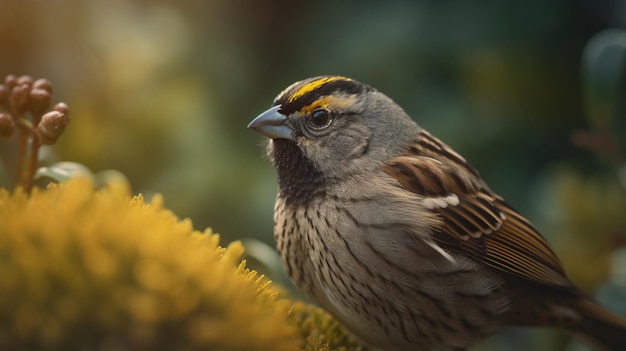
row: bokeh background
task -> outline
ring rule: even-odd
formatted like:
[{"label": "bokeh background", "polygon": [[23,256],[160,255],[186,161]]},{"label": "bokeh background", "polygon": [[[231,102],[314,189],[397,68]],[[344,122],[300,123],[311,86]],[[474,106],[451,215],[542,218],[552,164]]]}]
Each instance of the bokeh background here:
[{"label": "bokeh background", "polygon": [[[274,172],[264,158],[262,137],[246,128],[248,122],[269,106],[274,96],[293,81],[320,74],[342,74],[371,84],[397,101],[417,122],[455,148],[478,168],[490,186],[536,223],[559,253],[573,281],[614,309],[626,314],[626,261],[623,247],[626,242],[626,178],[623,163],[624,129],[624,54],[617,48],[607,58],[595,56],[589,42],[626,47],[626,0],[532,1],[372,1],[208,0],[157,1],[1,0],[0,5],[0,77],[11,74],[48,78],[55,86],[53,102],[64,101],[70,105],[72,121],[58,144],[44,152],[44,162],[78,161],[95,172],[114,168],[127,176],[135,192],[164,194],[166,206],[180,217],[190,217],[197,229],[209,227],[222,234],[223,242],[244,239],[250,245],[249,256],[278,281],[284,280],[272,266],[272,211],[276,187]],[[562,335],[544,331],[526,332],[514,331],[494,337],[475,350],[539,350],[580,349],[566,342]]]}]

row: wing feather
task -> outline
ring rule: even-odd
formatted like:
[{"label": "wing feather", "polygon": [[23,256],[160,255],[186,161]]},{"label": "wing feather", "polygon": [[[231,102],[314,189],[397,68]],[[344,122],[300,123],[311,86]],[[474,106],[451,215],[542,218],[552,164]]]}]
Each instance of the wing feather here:
[{"label": "wing feather", "polygon": [[477,171],[459,155],[442,142],[423,130],[405,156],[395,157],[384,167],[385,171],[397,180],[402,188],[424,197],[425,205],[439,215],[442,221],[439,228],[433,228],[435,238],[445,247],[459,250],[485,264],[497,269],[529,280],[548,285],[568,287],[573,285],[565,275],[559,260],[546,241],[529,221],[512,208],[500,197],[492,192],[480,178]]}]

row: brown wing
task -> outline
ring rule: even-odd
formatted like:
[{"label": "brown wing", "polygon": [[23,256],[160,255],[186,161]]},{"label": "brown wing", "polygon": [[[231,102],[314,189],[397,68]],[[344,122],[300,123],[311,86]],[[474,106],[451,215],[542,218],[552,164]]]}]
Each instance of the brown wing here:
[{"label": "brown wing", "polygon": [[568,287],[573,285],[566,276],[556,255],[530,222],[514,210],[500,197],[489,190],[473,167],[446,145],[423,130],[406,155],[392,159],[385,167],[386,171],[396,179],[402,187],[425,198],[425,205],[441,216],[442,222],[441,227],[435,228],[435,237],[443,246],[460,250],[489,266],[542,284]]}]

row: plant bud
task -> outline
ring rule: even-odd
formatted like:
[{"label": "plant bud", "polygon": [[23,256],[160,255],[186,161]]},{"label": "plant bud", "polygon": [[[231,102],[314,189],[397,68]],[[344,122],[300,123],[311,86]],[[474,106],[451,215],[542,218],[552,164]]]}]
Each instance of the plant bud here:
[{"label": "plant bud", "polygon": [[30,85],[26,83],[17,85],[11,90],[10,103],[18,112],[23,113],[25,112],[28,106],[29,101],[30,89]]},{"label": "plant bud", "polygon": [[43,113],[49,108],[51,99],[51,95],[49,91],[41,88],[34,88],[34,87],[30,90],[29,103],[29,108],[30,110],[36,118]]},{"label": "plant bud", "polygon": [[32,86],[33,82],[33,78],[27,75],[23,75],[18,78],[17,79],[17,85],[21,85],[25,84],[29,86],[29,87]]},{"label": "plant bud", "polygon": [[12,91],[13,88],[18,85],[17,80],[17,78],[13,75],[7,75],[5,78],[5,85],[8,91]]},{"label": "plant bud", "polygon": [[9,91],[5,85],[1,84],[0,85],[0,106],[6,109],[10,108],[9,107],[8,100],[9,102]]},{"label": "plant bud", "polygon": [[0,137],[7,139],[11,137],[12,136],[15,129],[15,123],[11,115],[7,113],[0,113]]},{"label": "plant bud", "polygon": [[69,112],[69,107],[66,103],[62,102],[58,102],[53,108],[53,110],[63,113],[68,119],[69,121],[70,110]]},{"label": "plant bud", "polygon": [[42,78],[37,80],[32,84],[33,89],[42,89],[48,91],[51,95],[53,92],[52,84],[49,80]]},{"label": "plant bud", "polygon": [[48,145],[54,144],[63,132],[69,121],[68,117],[62,113],[58,111],[50,111],[43,115],[40,122],[37,127],[37,133],[41,144]]}]

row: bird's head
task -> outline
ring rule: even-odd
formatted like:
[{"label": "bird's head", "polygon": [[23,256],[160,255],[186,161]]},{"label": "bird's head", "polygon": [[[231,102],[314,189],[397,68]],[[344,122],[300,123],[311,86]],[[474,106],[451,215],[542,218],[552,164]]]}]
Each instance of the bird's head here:
[{"label": "bird's head", "polygon": [[378,166],[412,142],[419,129],[400,107],[389,98],[372,87],[352,79],[340,76],[322,76],[299,81],[289,86],[276,97],[271,108],[257,117],[247,126],[270,138],[268,153],[270,159],[278,171],[280,177],[300,177],[305,183],[310,177],[327,179],[340,178]]}]

